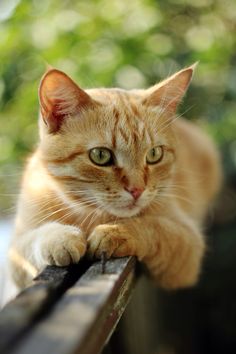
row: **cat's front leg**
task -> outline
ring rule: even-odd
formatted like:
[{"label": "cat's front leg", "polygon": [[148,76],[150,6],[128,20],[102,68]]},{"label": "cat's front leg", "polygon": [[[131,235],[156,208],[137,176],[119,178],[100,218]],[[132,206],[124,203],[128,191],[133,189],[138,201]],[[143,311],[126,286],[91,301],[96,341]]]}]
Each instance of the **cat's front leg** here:
[{"label": "cat's front leg", "polygon": [[147,267],[153,279],[164,288],[169,289],[173,289],[192,286],[195,285],[199,277],[202,263],[202,259],[205,251],[205,244],[204,237],[196,224],[183,213],[173,213],[172,216],[166,216],[160,217],[156,226],[156,234],[154,247],[150,251],[150,253],[145,255],[142,260]]},{"label": "cat's front leg", "polygon": [[86,253],[87,243],[84,235],[79,228],[70,225],[66,225],[56,222],[49,222],[22,234],[15,235],[10,250],[10,262],[13,278],[20,287],[28,285],[32,278],[47,265],[65,266],[70,264],[79,262],[80,258]]},{"label": "cat's front leg", "polygon": [[200,271],[202,258],[205,250],[205,245],[203,236],[196,225],[186,216],[180,212],[170,210],[168,215],[151,216],[153,215],[134,218],[115,225],[100,225],[94,228],[88,239],[88,251],[89,255],[100,259],[103,252],[108,257],[120,257],[134,255],[145,264],[153,279],[160,285],[165,288],[171,289],[190,286],[196,283]]}]

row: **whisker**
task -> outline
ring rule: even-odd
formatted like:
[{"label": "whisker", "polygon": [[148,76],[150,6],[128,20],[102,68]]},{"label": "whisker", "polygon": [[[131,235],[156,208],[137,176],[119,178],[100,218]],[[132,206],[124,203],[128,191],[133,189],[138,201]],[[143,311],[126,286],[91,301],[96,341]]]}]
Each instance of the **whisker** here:
[{"label": "whisker", "polygon": [[168,193],[164,192],[163,194],[159,194],[159,197],[164,198],[173,198],[182,200],[192,205],[194,205],[194,202],[189,199],[176,194],[170,193]]},{"label": "whisker", "polygon": [[82,222],[81,226],[83,226],[86,221],[97,209],[93,210],[85,217],[85,218]]},{"label": "whisker", "polygon": [[87,235],[88,231],[95,220],[98,215],[99,217],[99,209],[95,209],[94,214],[91,218],[91,219],[86,229],[86,233]]},{"label": "whisker", "polygon": [[158,127],[159,131],[159,134],[163,133],[172,123],[173,125],[173,122],[180,118],[195,106],[193,105],[189,107],[183,112],[184,113],[178,114],[175,116],[176,117],[170,120],[167,120],[167,124],[166,121],[162,126]]},{"label": "whisker", "polygon": [[[47,220],[53,216],[54,215],[60,212],[64,212],[68,210],[71,212],[71,215],[76,215],[76,211],[75,209],[79,207],[87,207],[96,206],[96,203],[89,202],[85,201],[86,202],[78,203],[72,203],[66,207],[64,203],[63,206],[64,207],[55,210],[37,221],[37,224],[41,224],[43,221]],[[57,221],[62,220],[64,220],[68,214],[67,212],[66,214],[61,217],[62,218],[57,219]],[[46,212],[45,211],[51,210],[49,209],[51,208],[42,210],[41,214]],[[35,217],[34,215],[33,220]],[[59,205],[61,205],[60,203]]]}]

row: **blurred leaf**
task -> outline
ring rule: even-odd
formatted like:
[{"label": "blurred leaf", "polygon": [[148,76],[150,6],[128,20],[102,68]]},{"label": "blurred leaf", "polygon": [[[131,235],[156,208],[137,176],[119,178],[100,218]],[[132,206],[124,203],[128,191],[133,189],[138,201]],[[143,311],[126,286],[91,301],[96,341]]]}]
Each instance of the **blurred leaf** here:
[{"label": "blurred leaf", "polygon": [[[200,63],[189,91],[180,109],[188,119],[200,119],[202,125],[214,138],[224,150],[230,173],[235,169],[235,154],[228,152],[236,138],[236,15],[236,0],[219,1],[207,0],[131,0],[102,0],[86,1],[68,0],[61,2],[54,0],[35,0],[15,1],[1,1],[0,13],[0,48],[1,52],[0,71],[0,114],[1,128],[0,133],[1,149],[0,164],[1,168],[0,181],[0,193],[14,189],[19,178],[8,178],[9,170],[16,171],[36,144],[38,107],[37,88],[47,63],[67,72],[83,87],[120,85],[125,88],[145,87],[154,83],[177,70],[198,60]],[[9,201],[4,198],[0,205],[0,209],[9,205]]]}]

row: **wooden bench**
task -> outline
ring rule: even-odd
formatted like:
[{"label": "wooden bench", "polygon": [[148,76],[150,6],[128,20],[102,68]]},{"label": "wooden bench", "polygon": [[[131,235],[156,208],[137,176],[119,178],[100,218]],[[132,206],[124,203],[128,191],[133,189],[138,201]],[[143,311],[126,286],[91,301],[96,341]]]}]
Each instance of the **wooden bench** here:
[{"label": "wooden bench", "polygon": [[48,266],[35,280],[32,286],[24,290],[0,312],[0,354],[7,354],[70,354],[74,353],[89,354],[100,353],[111,336],[131,296],[136,279],[136,261],[133,256],[107,261],[104,273],[101,262],[89,263],[83,260],[80,264],[67,267],[60,267]]}]

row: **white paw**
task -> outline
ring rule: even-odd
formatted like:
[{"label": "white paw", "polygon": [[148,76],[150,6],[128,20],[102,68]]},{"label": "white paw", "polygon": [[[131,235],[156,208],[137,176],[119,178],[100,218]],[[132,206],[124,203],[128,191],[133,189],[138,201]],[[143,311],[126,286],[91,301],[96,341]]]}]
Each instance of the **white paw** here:
[{"label": "white paw", "polygon": [[85,254],[86,250],[86,241],[84,236],[80,229],[76,227],[68,225],[65,225],[54,222],[43,225],[38,230],[37,240],[34,247],[36,263],[39,269],[44,267],[46,265],[51,265],[64,266],[68,265],[72,263],[78,263],[81,257]]}]

